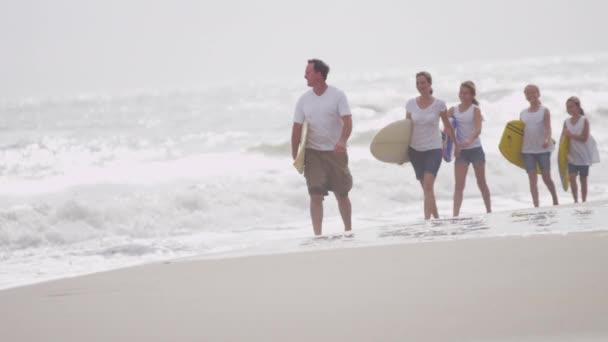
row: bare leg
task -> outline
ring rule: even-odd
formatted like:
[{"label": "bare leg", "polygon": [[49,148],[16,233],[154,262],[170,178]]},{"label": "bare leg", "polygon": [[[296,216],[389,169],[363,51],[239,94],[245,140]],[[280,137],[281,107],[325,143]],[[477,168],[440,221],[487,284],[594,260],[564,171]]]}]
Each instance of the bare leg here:
[{"label": "bare leg", "polygon": [[434,192],[434,185],[435,177],[429,173],[425,173],[424,178],[422,183],[424,194],[424,206],[425,220],[429,220],[432,214],[434,218],[439,218],[436,204]]},{"label": "bare leg", "polygon": [[578,189],[576,177],[576,173],[570,173],[569,176],[571,190],[573,197],[575,203],[578,203]]},{"label": "bare leg", "polygon": [[455,187],[453,201],[453,216],[458,218],[463,198],[463,192],[465,187],[466,181],[466,177],[468,170],[469,163],[455,162],[454,166],[455,178]]},{"label": "bare leg", "polygon": [[426,212],[427,214],[426,203],[426,197],[424,191],[424,181],[422,180],[420,180],[420,184],[422,188],[423,192],[423,211],[425,219],[426,220],[427,220],[431,217],[427,218]]},{"label": "bare leg", "polygon": [[530,191],[532,196],[534,207],[539,207],[539,200],[538,187],[537,185],[538,179],[537,175],[535,171],[528,171],[528,174],[530,186]]},{"label": "bare leg", "polygon": [[581,175],[580,180],[581,184],[582,202],[586,202],[587,198],[588,189],[588,185],[587,181],[588,177],[582,177]]},{"label": "bare leg", "polygon": [[547,171],[542,171],[542,175],[543,181],[547,187],[551,194],[553,202],[553,205],[559,205],[558,201],[555,185],[551,178],[550,170],[545,170]]},{"label": "bare leg", "polygon": [[347,194],[342,196],[336,195],[336,200],[337,198],[340,213],[344,224],[344,228],[345,232],[350,232],[352,229],[352,225],[351,221],[352,211],[351,202]]},{"label": "bare leg", "polygon": [[323,204],[324,196],[320,195],[311,195],[310,210],[311,217],[315,236],[321,236],[322,232],[323,210]]},{"label": "bare leg", "polygon": [[486,209],[486,213],[491,213],[491,199],[489,187],[488,187],[485,175],[485,162],[481,161],[473,165],[478,186],[481,192],[482,196]]}]

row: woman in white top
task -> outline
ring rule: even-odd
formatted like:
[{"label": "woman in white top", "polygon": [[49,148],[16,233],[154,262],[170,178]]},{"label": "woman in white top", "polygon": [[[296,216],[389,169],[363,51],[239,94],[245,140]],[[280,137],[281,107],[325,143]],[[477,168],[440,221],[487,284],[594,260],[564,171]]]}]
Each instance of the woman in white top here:
[{"label": "woman in white top", "polygon": [[578,98],[573,96],[568,99],[566,103],[567,112],[572,117],[565,120],[563,128],[562,135],[569,138],[568,162],[570,183],[572,193],[575,203],[578,203],[578,188],[576,180],[577,175],[580,175],[582,201],[586,203],[587,193],[587,178],[589,174],[589,167],[592,163],[592,152],[588,145],[590,134],[590,126],[588,121],[584,116],[584,112],[581,106],[581,102]]},{"label": "woman in white top", "polygon": [[482,128],[482,115],[476,99],[476,85],[471,81],[467,81],[462,83],[460,87],[459,96],[461,103],[457,106],[450,108],[447,116],[453,118],[459,150],[456,154],[456,158],[454,166],[455,174],[455,185],[453,211],[453,216],[458,218],[462,202],[467,172],[470,164],[472,164],[480,191],[486,208],[487,214],[491,212],[490,192],[486,181],[485,172],[485,156],[479,136]]},{"label": "woman in white top", "polygon": [[535,85],[529,85],[524,88],[524,93],[531,106],[521,112],[520,118],[525,124],[523,141],[522,154],[529,180],[531,193],[535,207],[539,207],[539,202],[537,168],[541,170],[542,178],[544,182],[551,194],[553,201],[553,205],[559,205],[554,183],[551,177],[550,156],[554,148],[554,144],[551,138],[551,128],[550,113],[548,109],[541,104],[540,97],[540,89]]},{"label": "woman in white top", "polygon": [[438,123],[441,118],[449,136],[456,141],[453,129],[447,117],[447,109],[444,102],[433,97],[432,78],[428,72],[421,72],[416,75],[416,86],[421,96],[409,100],[406,105],[406,118],[411,119],[413,124],[412,135],[408,153],[416,175],[422,186],[424,193],[424,215],[426,220],[430,219],[431,215],[435,218],[439,218],[434,192],[434,184],[442,159],[442,142]]}]

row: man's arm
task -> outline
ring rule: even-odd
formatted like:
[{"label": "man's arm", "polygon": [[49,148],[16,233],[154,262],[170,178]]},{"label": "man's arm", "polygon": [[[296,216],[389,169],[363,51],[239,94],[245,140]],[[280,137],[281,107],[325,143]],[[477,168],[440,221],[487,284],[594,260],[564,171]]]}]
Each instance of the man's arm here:
[{"label": "man's arm", "polygon": [[303,124],[298,123],[294,122],[292,128],[291,146],[292,150],[292,157],[295,161],[297,155],[298,149],[298,147],[301,141],[302,130]]},{"label": "man's arm", "polygon": [[341,135],[339,140],[335,147],[334,152],[338,153],[342,153],[346,152],[346,145],[349,138],[352,132],[352,114],[340,116],[343,122],[343,126]]},{"label": "man's arm", "polygon": [[301,141],[302,135],[302,131],[303,125],[305,121],[305,114],[303,108],[302,98],[297,102],[294,117],[294,122],[292,128],[292,136],[291,140],[292,156],[295,161],[297,154],[299,145]]}]

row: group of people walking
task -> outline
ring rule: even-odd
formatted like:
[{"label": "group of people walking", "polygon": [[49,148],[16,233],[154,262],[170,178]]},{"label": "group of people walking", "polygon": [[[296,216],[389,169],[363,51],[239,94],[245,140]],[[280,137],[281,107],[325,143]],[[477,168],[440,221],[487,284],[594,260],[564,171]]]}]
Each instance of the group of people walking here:
[{"label": "group of people walking", "polygon": [[[455,164],[454,168],[455,182],[453,216],[457,217],[460,213],[468,168],[472,165],[487,213],[492,212],[490,193],[485,174],[485,155],[480,138],[483,122],[483,116],[476,97],[476,87],[473,81],[462,82],[459,91],[460,104],[448,109],[445,102],[433,96],[432,77],[428,72],[421,72],[416,75],[416,87],[420,95],[407,101],[405,108],[405,116],[412,121],[412,133],[408,154],[417,179],[421,184],[424,195],[424,219],[439,218],[434,191],[434,184],[443,158],[442,153],[443,142],[439,130],[439,122],[443,122],[444,130],[454,143]],[[330,67],[320,59],[310,59],[307,64],[305,77],[311,90],[305,93],[297,102],[292,130],[292,155],[295,160],[302,135],[302,126],[305,120],[309,123],[304,172],[310,198],[310,211],[315,235],[322,235],[323,199],[331,191],[336,197],[347,235],[351,235],[351,204],[348,195],[353,183],[348,164],[347,143],[352,131],[352,114],[344,92],[326,83]],[[537,85],[527,85],[523,91],[530,106],[522,111],[519,119],[525,123],[522,153],[534,206],[539,206],[537,169],[540,169],[542,179],[551,194],[554,206],[559,204],[555,185],[551,177],[550,156],[554,148],[549,110],[540,102],[540,91]],[[580,177],[582,202],[587,200],[587,179],[592,159],[587,143],[590,137],[590,126],[584,115],[580,100],[576,96],[566,100],[566,108],[570,117],[564,121],[562,135],[571,139],[568,157],[570,181],[574,200],[578,203],[578,187],[575,178]]]}]

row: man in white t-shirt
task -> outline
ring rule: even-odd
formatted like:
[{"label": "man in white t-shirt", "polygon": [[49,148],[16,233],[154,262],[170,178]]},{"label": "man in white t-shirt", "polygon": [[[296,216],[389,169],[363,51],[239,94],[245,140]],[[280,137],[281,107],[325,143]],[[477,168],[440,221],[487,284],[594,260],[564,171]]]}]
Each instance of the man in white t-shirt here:
[{"label": "man in white t-shirt", "polygon": [[351,236],[351,204],[348,194],[352,187],[352,177],[348,167],[347,142],[352,130],[352,117],[346,96],[342,91],[332,86],[327,85],[326,81],[329,70],[329,66],[322,61],[317,59],[308,60],[305,75],[308,86],[313,88],[301,96],[296,106],[292,131],[292,155],[295,160],[301,137],[303,121],[308,121],[308,132],[304,168],[304,173],[310,197],[310,212],[315,236],[320,236],[322,232],[323,210],[323,200],[330,190],[335,194],[345,229],[345,235]]}]

